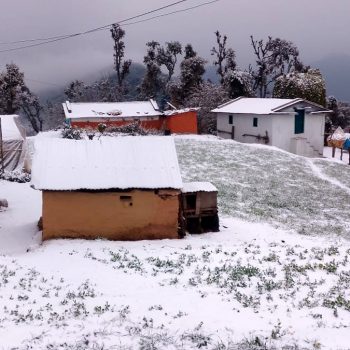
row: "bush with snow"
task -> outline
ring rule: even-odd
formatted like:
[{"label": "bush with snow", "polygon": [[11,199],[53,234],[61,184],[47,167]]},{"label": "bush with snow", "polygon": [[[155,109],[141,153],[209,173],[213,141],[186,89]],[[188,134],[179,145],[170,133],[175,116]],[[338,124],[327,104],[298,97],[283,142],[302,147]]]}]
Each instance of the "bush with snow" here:
[{"label": "bush with snow", "polygon": [[14,171],[8,172],[10,171],[5,171],[4,173],[0,175],[0,179],[1,179],[12,182],[23,183],[30,182],[31,180],[31,176],[29,173],[21,171]]}]

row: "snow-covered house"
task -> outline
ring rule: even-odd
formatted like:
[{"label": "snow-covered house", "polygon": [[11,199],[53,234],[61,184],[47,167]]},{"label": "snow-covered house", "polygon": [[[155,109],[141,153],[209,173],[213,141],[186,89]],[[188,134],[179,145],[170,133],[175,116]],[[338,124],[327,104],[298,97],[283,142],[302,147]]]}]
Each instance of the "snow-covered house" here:
[{"label": "snow-covered house", "polygon": [[43,192],[43,210],[42,214],[43,232],[43,239],[58,238],[91,238],[103,237],[108,239],[123,240],[179,238],[178,226],[180,195],[183,186],[173,139],[169,137],[138,137],[126,136],[113,138],[102,138],[98,140],[73,140],[44,138],[36,140],[32,171],[32,186]]},{"label": "snow-covered house", "polygon": [[112,102],[86,103],[71,103],[67,100],[63,105],[66,122],[73,127],[82,128],[90,128],[95,129],[102,123],[110,127],[120,127],[136,122],[146,129],[153,129],[171,133],[186,133],[197,134],[197,109],[175,110],[167,112],[162,112],[159,107],[156,101],[152,100],[146,101]]},{"label": "snow-covered house", "polygon": [[218,136],[235,140],[246,143],[261,143],[275,146],[287,151],[300,155],[312,157],[317,157],[323,155],[325,117],[330,111],[323,107],[314,103],[299,98],[293,99],[263,98],[247,98],[241,97],[230,101],[218,107],[211,112],[217,115],[217,132]]}]

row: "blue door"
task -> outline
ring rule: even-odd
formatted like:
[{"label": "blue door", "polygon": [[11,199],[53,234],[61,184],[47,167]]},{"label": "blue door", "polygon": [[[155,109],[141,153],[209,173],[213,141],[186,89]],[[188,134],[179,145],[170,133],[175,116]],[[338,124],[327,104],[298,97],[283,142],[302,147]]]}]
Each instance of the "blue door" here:
[{"label": "blue door", "polygon": [[304,133],[305,117],[305,110],[303,109],[299,109],[301,110],[297,110],[295,116],[295,134],[299,134]]}]

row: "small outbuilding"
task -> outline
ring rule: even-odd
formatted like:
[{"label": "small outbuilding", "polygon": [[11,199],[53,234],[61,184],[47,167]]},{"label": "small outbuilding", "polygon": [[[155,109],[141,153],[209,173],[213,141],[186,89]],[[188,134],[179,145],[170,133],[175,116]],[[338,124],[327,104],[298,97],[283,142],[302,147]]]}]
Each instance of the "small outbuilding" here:
[{"label": "small outbuilding", "polygon": [[192,182],[188,183],[184,183],[182,190],[182,210],[184,218],[186,230],[190,233],[215,232],[219,231],[219,222],[217,200],[218,189],[214,185],[208,182]]},{"label": "small outbuilding", "polygon": [[260,143],[275,146],[292,153],[304,156],[313,157],[319,157],[323,155],[324,136],[325,128],[325,115],[331,111],[317,104],[300,98],[292,99],[266,98],[250,98],[240,97],[224,104],[211,111],[217,115],[217,135],[221,137],[231,139],[245,143]]},{"label": "small outbuilding", "polygon": [[35,152],[32,169],[32,186],[36,189],[41,190],[43,195],[42,223],[44,240],[52,238],[103,238],[117,240],[128,240],[178,238],[182,233],[179,227],[181,189],[183,185],[180,173],[173,137],[147,136],[149,137],[125,136],[126,137],[105,137],[95,140],[39,139],[35,141]]}]

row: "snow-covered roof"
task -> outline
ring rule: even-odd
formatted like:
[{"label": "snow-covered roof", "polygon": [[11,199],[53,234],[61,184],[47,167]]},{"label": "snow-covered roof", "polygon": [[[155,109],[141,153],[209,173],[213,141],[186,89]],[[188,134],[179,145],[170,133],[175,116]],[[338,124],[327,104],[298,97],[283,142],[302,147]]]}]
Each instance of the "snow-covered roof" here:
[{"label": "snow-covered roof", "polygon": [[290,105],[304,100],[300,99],[291,99],[269,98],[247,98],[241,97],[234,100],[232,100],[211,111],[215,113],[220,113],[249,114],[271,114],[282,108],[286,107]]},{"label": "snow-covered roof", "polygon": [[183,183],[182,193],[202,192],[217,192],[217,189],[214,185],[209,182],[191,182],[187,183]]},{"label": "snow-covered roof", "polygon": [[74,140],[47,138],[41,138],[35,141],[35,152],[32,169],[32,185],[38,190],[73,190],[86,189],[93,190],[116,189],[130,189],[134,188],[145,189],[157,189],[166,188],[181,189],[183,185],[180,173],[175,145],[172,137],[152,136],[143,137],[139,136],[118,137],[104,138],[93,140]]},{"label": "snow-covered roof", "polygon": [[157,104],[153,99],[148,101],[117,102],[108,103],[110,102],[88,103],[71,103],[67,101],[63,103],[63,107],[66,119],[106,118],[116,118],[139,117],[152,117],[162,115]]},{"label": "snow-covered roof", "polygon": [[23,140],[24,138],[19,129],[18,124],[18,119],[19,119],[18,115],[0,115],[1,120],[2,136],[3,141],[12,140]]},{"label": "snow-covered roof", "polygon": [[164,111],[164,115],[169,116],[175,115],[182,114],[189,112],[197,111],[201,109],[199,108],[185,108],[183,109],[175,109]]}]

